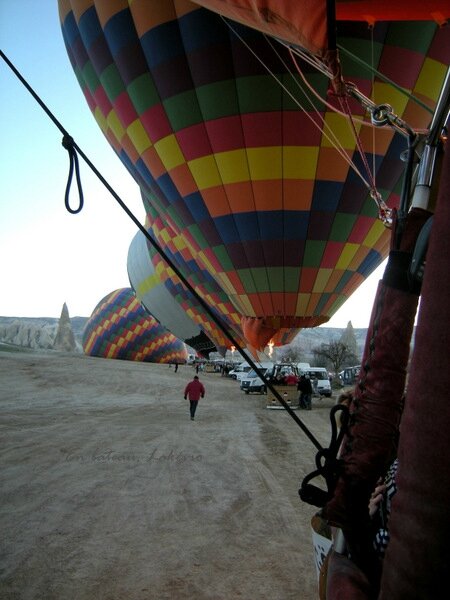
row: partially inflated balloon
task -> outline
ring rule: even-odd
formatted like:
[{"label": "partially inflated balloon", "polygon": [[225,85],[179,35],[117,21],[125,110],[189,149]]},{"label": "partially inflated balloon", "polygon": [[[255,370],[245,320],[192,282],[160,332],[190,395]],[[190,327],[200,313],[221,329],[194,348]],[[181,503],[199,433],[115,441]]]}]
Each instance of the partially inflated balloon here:
[{"label": "partially inflated balloon", "polygon": [[[198,352],[206,356],[217,350],[215,345],[196,321],[195,315],[186,310],[172,295],[163,282],[151,260],[146,238],[140,230],[133,239],[128,252],[127,267],[130,283],[139,301],[159,322],[176,336]],[[207,329],[206,325],[200,321],[204,328]]]},{"label": "partially inflated balloon", "polygon": [[[185,242],[196,262],[211,275],[243,318],[242,326],[245,336],[261,346],[282,328],[310,327],[326,322],[387,255],[389,235],[380,221],[366,186],[335,149],[328,125],[361,172],[363,164],[355,153],[356,143],[345,120],[313,97],[310,103],[297,86],[302,84],[301,76],[289,74],[290,56],[281,48],[276,53],[261,34],[243,26],[233,26],[233,31],[219,16],[186,1],[163,0],[145,1],[60,0],[60,11],[65,44],[83,91],[100,127],[165,224]],[[392,103],[398,113],[414,127],[426,127],[440,90],[450,55],[448,35],[431,23],[378,23],[372,31],[360,23],[338,23],[338,42],[348,53],[341,53],[344,73],[377,102]],[[389,130],[377,131],[374,143],[371,130],[355,123],[368,163],[374,165],[378,188],[388,205],[396,205],[403,166],[399,157],[405,142]],[[321,75],[304,66],[307,82],[325,99],[329,82]],[[403,88],[395,88],[354,57],[365,60]],[[354,116],[363,116],[363,109],[353,101],[350,107]]]},{"label": "partially inflated balloon", "polygon": [[95,308],[84,329],[82,342],[85,354],[98,357],[161,363],[184,363],[187,359],[187,351],[184,343],[177,338],[158,323],[141,305],[130,288],[122,288],[111,293],[101,300]]}]

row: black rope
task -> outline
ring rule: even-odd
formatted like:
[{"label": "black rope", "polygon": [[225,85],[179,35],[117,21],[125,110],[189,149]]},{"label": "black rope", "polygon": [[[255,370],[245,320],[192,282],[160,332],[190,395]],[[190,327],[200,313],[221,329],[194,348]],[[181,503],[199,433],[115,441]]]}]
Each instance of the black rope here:
[{"label": "black rope", "polygon": [[[342,461],[337,457],[344,437],[348,430],[350,415],[348,407],[343,404],[333,406],[330,411],[331,437],[329,447],[318,451],[315,458],[317,468],[305,477],[298,492],[302,501],[320,508],[324,507],[333,496],[337,480],[341,472]],[[319,476],[323,477],[326,483],[327,489],[326,491],[309,482]],[[337,417],[340,412],[340,428],[338,431],[337,421]]]},{"label": "black rope", "polygon": [[[67,144],[71,162],[71,171],[69,175],[68,188],[70,188],[71,173],[75,162],[78,166],[78,160],[74,158],[78,153],[129,217],[144,235],[153,247],[170,267],[185,286],[193,295],[202,307],[232,344],[236,347],[240,354],[257,373],[279,402],[318,450],[322,452],[322,446],[312,433],[260,370],[253,360],[245,354],[243,349],[224,324],[194,288],[157,242],[152,237],[146,229],[138,220],[111,186],[85,154],[61,124],[1,50],[0,55],[18,78],[58,128],[63,134],[63,145]],[[79,208],[75,210],[68,208],[69,212],[74,213],[82,209],[83,201],[78,169],[76,166],[78,188],[81,193]],[[68,205],[68,191],[66,187],[66,208]]]},{"label": "black rope", "polygon": [[[62,145],[68,150],[70,163],[68,181],[65,196],[65,205],[67,210],[72,214],[77,214],[83,209],[84,201],[79,170],[78,157],[76,151],[78,149],[73,139],[62,125],[21,74],[7,57],[1,49],[0,56],[41,107],[63,135]],[[71,209],[69,202],[69,195],[74,167],[76,176],[79,193],[79,206],[75,209]]]},{"label": "black rope", "polygon": [[[65,135],[63,138],[62,143],[63,147],[67,149],[69,156],[70,165],[69,166],[69,172],[65,195],[65,206],[68,212],[72,214],[77,214],[83,209],[84,203],[84,199],[80,175],[78,157],[77,153],[74,147],[74,141],[71,136]],[[74,168],[75,170],[76,178],[79,195],[79,206],[75,209],[71,208],[69,200],[70,190]]]}]

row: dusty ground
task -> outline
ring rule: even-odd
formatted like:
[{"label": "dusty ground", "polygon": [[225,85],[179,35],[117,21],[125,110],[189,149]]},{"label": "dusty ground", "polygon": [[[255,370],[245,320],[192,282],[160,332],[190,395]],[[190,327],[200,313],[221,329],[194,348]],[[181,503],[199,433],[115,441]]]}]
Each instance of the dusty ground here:
[{"label": "dusty ground", "polygon": [[[201,374],[208,395],[199,405],[196,422],[190,422],[182,391],[194,373],[192,367],[180,367],[177,373],[166,365],[141,364],[68,355],[0,352],[1,470],[1,571],[0,596],[4,600],[181,600],[185,599],[306,600],[318,598],[310,526],[314,508],[300,502],[297,491],[302,477],[314,469],[314,447],[284,410],[265,410],[263,395],[245,396],[235,382],[216,374]],[[298,413],[322,444],[329,440],[328,413],[335,399],[313,400],[313,411]]]}]

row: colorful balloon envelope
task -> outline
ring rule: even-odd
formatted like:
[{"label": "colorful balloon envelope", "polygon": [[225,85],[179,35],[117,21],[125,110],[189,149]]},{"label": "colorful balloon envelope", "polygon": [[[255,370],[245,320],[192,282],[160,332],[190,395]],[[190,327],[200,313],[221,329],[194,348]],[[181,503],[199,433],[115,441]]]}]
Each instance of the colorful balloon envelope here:
[{"label": "colorful balloon envelope", "polygon": [[[403,167],[400,157],[405,141],[389,129],[375,132],[355,121],[364,153],[364,161],[356,155],[356,143],[347,120],[317,98],[328,99],[329,80],[302,62],[302,75],[290,72],[294,62],[284,47],[276,47],[259,32],[238,24],[229,25],[216,14],[185,1],[166,0],[102,2],[98,0],[59,0],[62,29],[69,57],[90,107],[105,135],[164,223],[185,242],[201,269],[206,269],[242,318],[242,331],[252,346],[262,347],[280,330],[315,326],[327,321],[387,255],[390,235],[380,220],[367,186],[335,148],[336,139],[361,174],[365,161],[373,167],[378,189],[389,206],[397,205]],[[365,23],[342,22],[336,25],[343,71],[367,95],[394,106],[397,114],[414,127],[427,127],[449,62],[448,34],[433,23],[378,23],[370,30]],[[349,107],[354,117],[362,120],[365,111],[352,100]],[[164,247],[165,236],[154,234]]]},{"label": "colorful balloon envelope", "polygon": [[202,355],[208,356],[210,352],[218,351],[215,344],[204,331],[208,329],[207,324],[199,319],[198,325],[196,316],[189,307],[184,307],[169,291],[162,280],[157,268],[153,265],[146,238],[140,230],[133,239],[128,252],[127,267],[130,284],[136,296],[141,303],[159,322],[176,336]]},{"label": "colorful balloon envelope", "polygon": [[[232,343],[247,349],[254,357],[257,349],[263,351],[266,344],[276,347],[290,343],[299,332],[298,328],[281,328],[275,334],[271,328],[265,337],[260,325],[258,329],[258,337],[244,339],[242,328],[243,318],[235,309],[224,292],[217,284],[206,269],[201,269],[201,262],[196,259],[192,247],[186,244],[183,236],[176,236],[173,231],[154,210],[144,197],[144,204],[147,209],[147,226],[152,235],[164,241],[164,249],[171,261],[191,284],[200,298],[208,305],[215,317],[219,319],[225,328],[233,337]],[[230,348],[230,340],[208,315],[198,301],[161,257],[149,244],[149,249],[151,260],[161,279],[174,298],[180,303],[185,311],[194,318],[211,338],[215,340],[218,348]]]},{"label": "colorful balloon envelope", "polygon": [[187,350],[185,344],[156,321],[143,307],[130,288],[122,288],[110,293],[98,303],[84,329],[82,343],[85,354],[97,357],[160,363],[185,363],[187,359]]},{"label": "colorful balloon envelope", "polygon": [[[184,310],[189,311],[216,343],[218,347],[228,348],[236,343],[242,346],[247,345],[242,336],[241,321],[242,317],[236,310],[225,293],[218,285],[207,269],[198,261],[194,249],[186,241],[183,235],[176,234],[162,215],[158,214],[143,196],[147,212],[146,225],[153,238],[163,241],[164,251],[173,265],[178,268],[181,273],[194,289],[195,295],[188,290],[165,260],[148,244],[152,262],[168,290],[182,305]],[[229,339],[206,312],[199,302],[199,298],[203,300],[215,317],[219,319],[223,326],[233,336],[233,342]]]},{"label": "colorful balloon envelope", "polygon": [[299,46],[322,59],[324,63],[330,63],[329,50],[333,47],[332,32],[336,21],[359,21],[371,26],[380,21],[431,21],[443,27],[450,17],[450,6],[447,0],[398,0],[391,2],[372,0],[303,0],[297,3],[290,0],[194,0],[196,4],[203,6],[219,14],[295,46]]}]

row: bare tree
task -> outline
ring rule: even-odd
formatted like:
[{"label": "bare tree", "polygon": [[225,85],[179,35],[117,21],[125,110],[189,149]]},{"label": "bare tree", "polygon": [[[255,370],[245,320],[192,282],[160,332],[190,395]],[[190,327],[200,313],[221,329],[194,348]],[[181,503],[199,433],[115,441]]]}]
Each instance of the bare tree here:
[{"label": "bare tree", "polygon": [[313,350],[316,359],[324,359],[336,374],[340,371],[342,366],[349,361],[355,363],[357,359],[353,352],[349,349],[347,345],[339,341],[331,341],[330,343],[321,345]]},{"label": "bare tree", "polygon": [[280,355],[281,361],[286,362],[291,362],[296,363],[301,361],[301,355],[302,353],[300,347],[296,346],[289,346],[282,351]]}]

